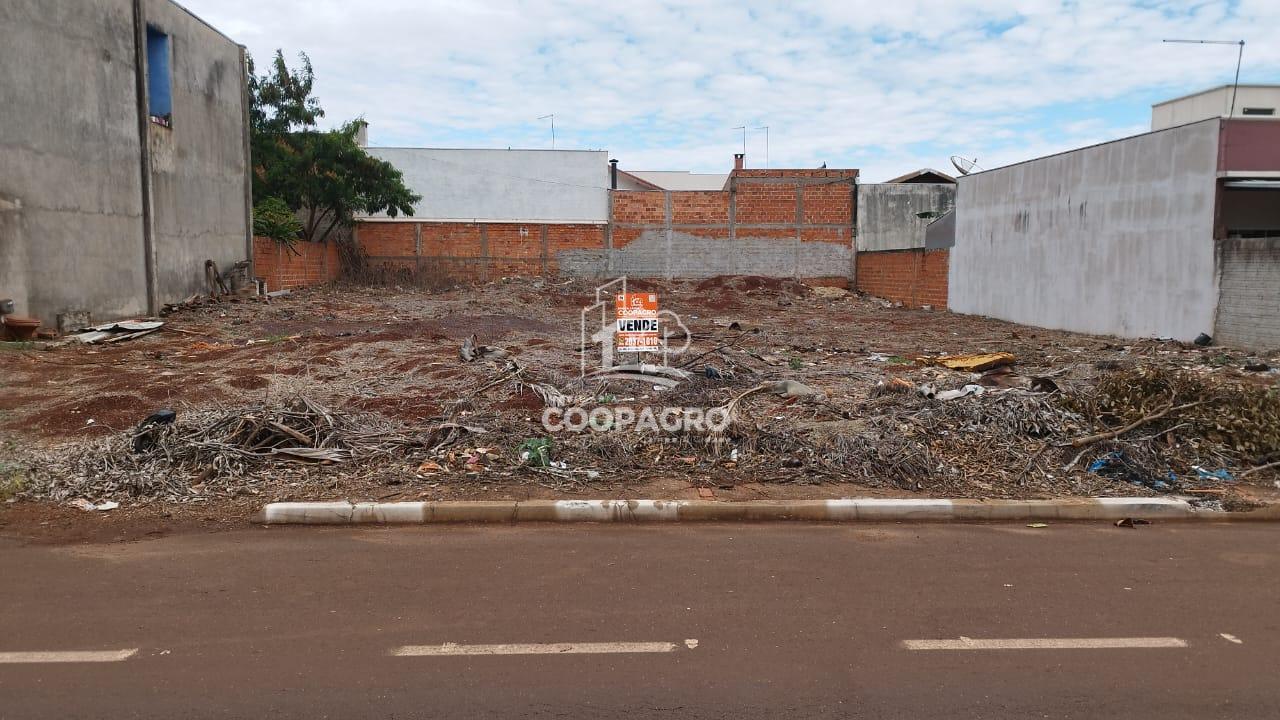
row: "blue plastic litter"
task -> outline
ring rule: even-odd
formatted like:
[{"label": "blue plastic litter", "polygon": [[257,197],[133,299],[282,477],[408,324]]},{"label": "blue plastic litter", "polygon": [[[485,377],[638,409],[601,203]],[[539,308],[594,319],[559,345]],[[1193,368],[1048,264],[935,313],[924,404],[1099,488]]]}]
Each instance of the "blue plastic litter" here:
[{"label": "blue plastic litter", "polygon": [[1196,472],[1199,479],[1219,480],[1232,483],[1235,479],[1233,475],[1223,467],[1213,471],[1209,471],[1199,466],[1192,466]]}]

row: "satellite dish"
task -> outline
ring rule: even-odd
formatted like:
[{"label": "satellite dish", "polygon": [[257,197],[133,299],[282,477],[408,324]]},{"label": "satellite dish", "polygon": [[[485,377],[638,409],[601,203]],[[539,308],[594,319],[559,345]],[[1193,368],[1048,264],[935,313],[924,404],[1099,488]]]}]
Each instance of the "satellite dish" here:
[{"label": "satellite dish", "polygon": [[950,159],[954,167],[958,170],[961,175],[967,175],[975,169],[981,170],[976,163],[976,159],[970,160],[960,156],[953,155]]}]

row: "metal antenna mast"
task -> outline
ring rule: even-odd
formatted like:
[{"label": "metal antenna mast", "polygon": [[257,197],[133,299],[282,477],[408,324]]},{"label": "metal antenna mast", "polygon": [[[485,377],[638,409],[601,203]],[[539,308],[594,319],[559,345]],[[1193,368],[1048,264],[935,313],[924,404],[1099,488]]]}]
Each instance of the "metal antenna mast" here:
[{"label": "metal antenna mast", "polygon": [[753,129],[764,130],[765,136],[765,166],[767,170],[769,167],[769,126],[760,126]]},{"label": "metal antenna mast", "polygon": [[551,148],[555,150],[555,125],[554,120],[555,116],[554,114],[550,114],[537,118],[540,120],[546,119],[550,119],[551,135]]},{"label": "metal antenna mast", "polygon": [[1243,51],[1245,44],[1245,40],[1207,40],[1185,39],[1164,39],[1163,43],[1196,44],[1238,45],[1238,54],[1237,65],[1233,85],[1231,105],[1228,117],[1234,116],[1234,109],[1236,101]]}]

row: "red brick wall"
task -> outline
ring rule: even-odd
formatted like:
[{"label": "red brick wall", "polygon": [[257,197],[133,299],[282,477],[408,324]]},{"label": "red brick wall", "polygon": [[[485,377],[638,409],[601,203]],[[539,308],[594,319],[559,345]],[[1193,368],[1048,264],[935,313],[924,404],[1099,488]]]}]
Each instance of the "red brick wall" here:
[{"label": "red brick wall", "polygon": [[338,278],[340,267],[336,243],[316,243],[301,241],[295,242],[291,248],[268,238],[255,237],[253,245],[255,277],[265,279],[268,292],[284,289],[305,287],[329,282]]},{"label": "red brick wall", "polygon": [[[359,223],[354,236],[372,271],[406,276],[427,281],[450,282],[482,281],[507,276],[554,275],[559,271],[557,253],[569,250],[604,250],[606,226],[581,224],[454,223],[405,221]],[[636,213],[652,211],[637,205]],[[659,203],[658,214],[665,212]]]},{"label": "red brick wall", "polygon": [[943,249],[934,250],[914,249],[896,251],[858,252],[856,260],[856,290],[880,297],[912,307],[928,305],[936,309],[947,309],[949,250]]}]

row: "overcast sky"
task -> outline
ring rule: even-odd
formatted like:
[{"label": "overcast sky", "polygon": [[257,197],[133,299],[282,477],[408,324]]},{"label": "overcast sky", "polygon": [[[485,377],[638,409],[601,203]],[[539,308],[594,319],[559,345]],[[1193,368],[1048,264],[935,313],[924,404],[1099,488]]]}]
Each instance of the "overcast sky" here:
[{"label": "overcast sky", "polygon": [[924,166],[950,170],[949,155],[962,154],[991,167],[1146,130],[1153,102],[1233,80],[1236,47],[1161,44],[1163,38],[1246,39],[1242,82],[1280,83],[1280,0],[1161,2],[1157,0],[838,0],[785,3],[748,0],[696,0],[689,2],[573,0],[361,0],[181,0],[188,8],[248,48],[260,61],[280,47],[290,59],[305,50],[317,74],[316,92],[332,125],[361,115],[370,122],[371,145],[443,147],[550,147],[550,124],[538,117],[554,113],[558,148],[606,149],[627,169],[726,172],[742,142],[738,126],[748,126],[748,167],[765,166],[765,125],[769,126],[769,164],[774,167],[858,167],[872,183]]}]

